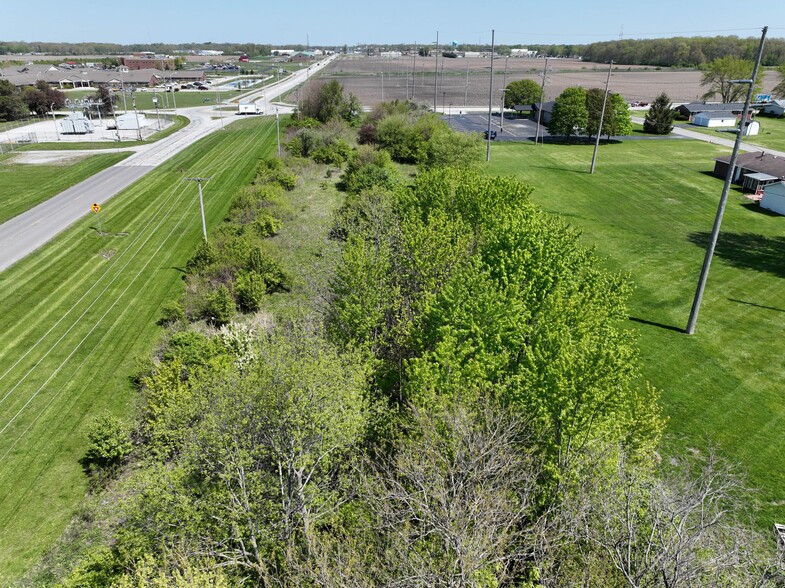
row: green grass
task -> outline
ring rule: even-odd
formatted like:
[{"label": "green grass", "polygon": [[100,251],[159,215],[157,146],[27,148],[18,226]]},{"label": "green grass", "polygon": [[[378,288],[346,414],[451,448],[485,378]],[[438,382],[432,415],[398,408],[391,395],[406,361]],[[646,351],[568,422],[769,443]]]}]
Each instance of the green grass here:
[{"label": "green grass", "polygon": [[15,164],[16,156],[12,154],[0,156],[0,223],[4,222],[102,170],[126,158],[130,152],[120,153],[102,154],[79,158],[76,162],[64,162],[58,165]]},{"label": "green grass", "polygon": [[[785,151],[785,118],[777,118],[760,116],[755,118],[760,124],[760,131],[758,135],[744,137],[743,140],[746,143],[774,150]],[[721,131],[691,124],[677,123],[677,125],[689,130],[698,132],[715,137],[719,137],[734,141],[736,137],[735,133],[725,130]]]},{"label": "green grass", "polygon": [[723,182],[709,175],[715,157],[729,153],[729,149],[695,141],[633,141],[600,147],[595,175],[588,175],[593,147],[502,143],[493,145],[490,173],[518,176],[536,187],[532,198],[545,210],[560,214],[581,232],[611,269],[629,274],[635,286],[628,325],[639,337],[643,378],[662,391],[662,404],[669,419],[664,450],[705,449],[708,439],[748,472],[750,483],[760,490],[756,498],[761,526],[785,520],[785,471],[782,467],[784,414],[781,389],[785,376],[781,336],[785,310],[782,292],[785,287],[785,217],[766,214],[735,191],[731,193],[694,337],[684,332]]},{"label": "green grass", "polygon": [[[142,141],[100,142],[51,142],[33,143],[20,147],[15,151],[64,150],[105,150],[122,148],[153,143],[167,137],[185,127],[190,122],[187,117],[180,115],[174,115],[174,124],[153,134],[149,138]],[[151,116],[155,116],[154,112]]]},{"label": "green grass", "polygon": [[44,248],[0,274],[0,329],[4,334],[0,357],[0,578],[0,585],[6,586],[21,575],[62,532],[88,483],[78,461],[85,453],[85,431],[92,417],[104,410],[126,415],[134,397],[130,377],[162,331],[156,325],[160,304],[181,294],[183,267],[202,235],[196,186],[182,178],[195,175],[213,177],[204,187],[206,220],[210,228],[226,215],[233,192],[252,178],[257,159],[274,150],[275,125],[273,120],[256,117],[232,123],[224,132],[212,134],[169,161],[107,203],[102,211],[104,231],[129,235],[99,237],[93,215],[88,215]]},{"label": "green grass", "polygon": [[[173,110],[176,101],[177,109],[209,105],[215,105],[219,98],[223,100],[231,99],[236,92],[195,91],[161,92],[153,92],[150,88],[143,92],[139,91],[134,93],[137,110],[150,110],[154,112],[153,96],[157,96],[159,109],[165,109],[169,112]],[[114,107],[119,111],[123,110],[123,98],[119,95]],[[126,99],[126,105],[129,112],[133,111],[131,97]]]}]

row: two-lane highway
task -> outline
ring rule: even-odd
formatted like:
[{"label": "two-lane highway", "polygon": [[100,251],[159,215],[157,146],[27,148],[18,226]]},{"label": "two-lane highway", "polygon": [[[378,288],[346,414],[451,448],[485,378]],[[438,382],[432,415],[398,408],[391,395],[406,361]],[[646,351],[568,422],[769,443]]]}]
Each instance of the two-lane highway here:
[{"label": "two-lane highway", "polygon": [[[4,270],[42,246],[89,212],[91,203],[102,204],[126,188],[156,167],[205,136],[222,128],[224,122],[217,117],[212,107],[199,107],[180,111],[190,119],[189,125],[166,138],[151,144],[134,148],[135,153],[116,165],[106,169],[29,210],[0,225],[0,271]],[[294,74],[290,77],[265,89],[265,102],[272,100],[306,81],[308,77],[328,64],[335,56],[331,56],[326,59]]]}]

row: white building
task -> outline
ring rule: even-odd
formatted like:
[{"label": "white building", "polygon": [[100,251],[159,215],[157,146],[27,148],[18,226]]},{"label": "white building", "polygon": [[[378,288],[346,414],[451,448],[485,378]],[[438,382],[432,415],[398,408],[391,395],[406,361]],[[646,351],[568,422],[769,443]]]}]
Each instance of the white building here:
[{"label": "white building", "polygon": [[772,211],[781,215],[785,215],[785,182],[780,181],[767,185],[764,189],[763,197],[760,202],[761,207]]},{"label": "white building", "polygon": [[[131,113],[127,113],[122,115],[117,116],[117,130],[136,130],[147,126],[147,121],[144,114]],[[137,118],[138,120],[138,126],[137,123]]]},{"label": "white building", "polygon": [[522,48],[520,49],[511,49],[511,57],[520,57],[529,58],[536,57],[538,51],[529,50],[526,48]]},{"label": "white building", "polygon": [[702,112],[695,115],[692,120],[692,124],[699,126],[712,128],[719,127],[734,127],[737,123],[737,116],[729,112],[710,112]]}]

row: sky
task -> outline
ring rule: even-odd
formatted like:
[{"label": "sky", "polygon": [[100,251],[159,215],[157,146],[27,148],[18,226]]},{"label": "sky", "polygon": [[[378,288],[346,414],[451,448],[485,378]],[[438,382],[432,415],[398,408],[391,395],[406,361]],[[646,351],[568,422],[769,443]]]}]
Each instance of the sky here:
[{"label": "sky", "polygon": [[768,36],[785,38],[785,2],[766,1],[753,10],[739,0],[631,0],[627,2],[604,0],[549,0],[544,2],[443,0],[301,0],[297,1],[231,0],[138,0],[124,2],[65,3],[60,0],[11,1],[0,23],[0,41],[155,43],[249,42],[279,46],[298,44],[337,46],[358,44],[435,43],[438,30],[440,43],[489,43],[494,29],[496,44],[581,44],[619,39],[695,36],[736,35],[742,37],[759,37],[762,26],[769,26]]}]

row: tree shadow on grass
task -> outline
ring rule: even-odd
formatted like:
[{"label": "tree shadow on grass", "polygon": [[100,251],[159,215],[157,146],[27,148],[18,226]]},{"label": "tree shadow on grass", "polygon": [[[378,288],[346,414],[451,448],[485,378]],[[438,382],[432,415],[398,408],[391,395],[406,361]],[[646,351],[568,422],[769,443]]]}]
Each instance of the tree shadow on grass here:
[{"label": "tree shadow on grass", "polygon": [[[772,274],[781,278],[785,278],[785,237],[769,237],[757,234],[747,233],[721,233],[714,253],[730,265],[743,269],[751,269]],[[688,235],[689,241],[705,250],[708,245],[710,238],[710,232],[696,232]]]},{"label": "tree shadow on grass", "polygon": [[627,318],[631,321],[646,325],[677,332],[682,333],[686,333],[686,330],[683,328],[652,321],[637,317],[630,316]]}]

